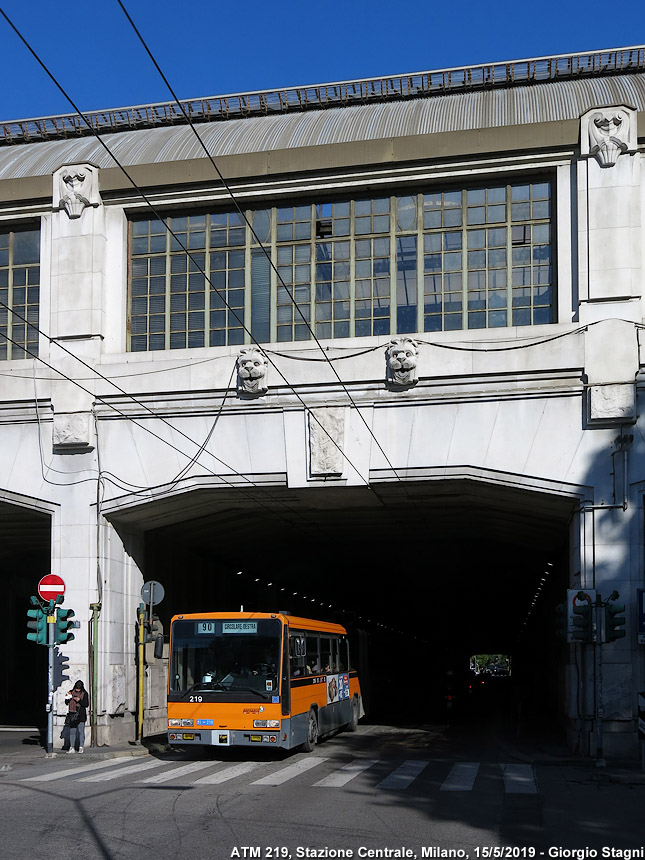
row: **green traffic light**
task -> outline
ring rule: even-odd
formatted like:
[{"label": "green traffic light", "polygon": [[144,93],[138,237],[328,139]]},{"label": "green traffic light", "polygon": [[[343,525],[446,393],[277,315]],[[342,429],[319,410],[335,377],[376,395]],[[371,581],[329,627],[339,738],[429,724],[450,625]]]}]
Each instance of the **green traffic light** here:
[{"label": "green traffic light", "polygon": [[614,603],[605,605],[605,638],[606,642],[612,642],[618,639],[625,637],[626,632],[623,628],[626,623],[626,619],[623,614],[625,611],[625,604],[618,604]]},{"label": "green traffic light", "polygon": [[568,630],[567,607],[565,603],[556,604],[555,611],[555,615],[556,631],[558,635],[565,639],[566,639]]},{"label": "green traffic light", "polygon": [[70,679],[69,675],[65,674],[69,669],[69,658],[61,653],[62,652],[55,646],[54,651],[53,680],[53,689],[55,690],[59,688],[64,681],[69,681]]},{"label": "green traffic light", "polygon": [[71,609],[65,609],[57,608],[55,627],[55,640],[56,644],[64,644],[76,638],[70,629],[74,623],[71,619],[75,616],[75,612]]},{"label": "green traffic light", "polygon": [[575,628],[571,634],[572,639],[584,643],[592,643],[592,607],[590,603],[586,603],[582,605],[573,607],[573,613],[572,626]]},{"label": "green traffic light", "polygon": [[27,626],[29,630],[34,631],[26,634],[28,640],[33,641],[39,644],[48,645],[47,621],[47,617],[41,608],[27,610],[27,615],[28,619]]}]

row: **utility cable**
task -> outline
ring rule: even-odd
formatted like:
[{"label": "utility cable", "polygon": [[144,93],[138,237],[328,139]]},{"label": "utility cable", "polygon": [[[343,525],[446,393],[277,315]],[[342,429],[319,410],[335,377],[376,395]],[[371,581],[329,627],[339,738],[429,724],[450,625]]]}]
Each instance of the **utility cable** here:
[{"label": "utility cable", "polygon": [[223,175],[198,132],[184,106],[181,102],[124,5],[122,0],[116,0],[142,45],[182,113],[231,199],[236,209],[247,225],[255,241],[259,246],[299,315],[307,328],[312,339],[321,351],[337,380],[344,390],[347,397],[392,471],[400,482],[400,477],[371,428],[362,414],[342,379],[334,366],[329,360],[318,338],[295,299],[294,295],[285,283],[265,246],[260,240],[246,214],[240,206],[230,186]]},{"label": "utility cable", "polygon": [[[251,340],[266,357],[282,379],[287,387],[291,389],[307,413],[311,415],[322,430],[343,457],[371,490],[369,481],[365,478],[318,418],[314,411],[305,402],[301,396],[263,349],[247,327],[217,288],[181,240],[175,233],[144,192],[110,149],[83,113],[4,11],[0,7],[0,13],[57,88],[70,104],[106,152],[131,184],[134,189],[173,238],[220,298],[228,310],[240,324]],[[99,376],[120,390],[109,378],[103,376],[94,368],[90,368]],[[366,423],[361,413],[357,410],[360,418]],[[55,341],[60,348],[64,349],[60,343]],[[83,363],[78,357],[71,353],[78,360]],[[383,502],[379,499],[379,503],[383,506]]]},{"label": "utility cable", "polygon": [[[109,408],[115,411],[118,415],[144,430],[158,440],[167,445],[182,456],[192,461],[191,456],[134,418],[121,411],[111,403],[73,379],[28,349],[26,345],[19,343],[11,338],[5,333],[0,333],[8,342],[22,350],[60,376]],[[216,473],[204,466],[203,467],[207,472],[232,488],[244,492],[246,488],[242,487],[236,487],[221,474]],[[270,513],[285,521],[289,527],[293,522],[287,519],[258,499],[253,499],[257,504],[264,508]],[[218,461],[236,475],[246,480],[256,489],[263,489],[246,477],[222,461]],[[269,497],[273,501],[283,505],[291,513],[301,517],[306,526],[311,526],[298,512],[291,509],[280,499]],[[97,480],[95,477],[87,480]],[[195,445],[199,444],[190,439]],[[171,424],[171,429],[175,429]]]}]

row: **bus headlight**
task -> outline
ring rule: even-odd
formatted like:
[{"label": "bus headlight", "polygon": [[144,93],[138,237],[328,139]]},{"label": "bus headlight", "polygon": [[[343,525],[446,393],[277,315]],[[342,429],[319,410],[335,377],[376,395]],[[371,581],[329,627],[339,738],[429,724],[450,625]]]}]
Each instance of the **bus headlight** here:
[{"label": "bus headlight", "polygon": [[280,720],[253,720],[253,728],[280,728]]},{"label": "bus headlight", "polygon": [[168,727],[178,727],[182,724],[180,719],[168,719]]}]

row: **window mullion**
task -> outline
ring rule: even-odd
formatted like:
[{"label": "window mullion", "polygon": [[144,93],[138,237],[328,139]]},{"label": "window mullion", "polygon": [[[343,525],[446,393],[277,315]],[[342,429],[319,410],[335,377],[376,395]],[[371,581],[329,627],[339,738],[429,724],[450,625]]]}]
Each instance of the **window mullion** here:
[{"label": "window mullion", "polygon": [[468,329],[468,240],[467,217],[468,213],[467,200],[467,192],[463,189],[461,193],[462,199],[462,204],[461,208],[462,214],[462,326],[462,330]]},{"label": "window mullion", "polygon": [[277,343],[277,307],[278,283],[277,270],[278,266],[277,247],[277,207],[270,208],[270,243],[268,249],[265,242],[264,246],[268,251],[271,260],[270,275],[270,320],[271,342]]},{"label": "window mullion", "polygon": [[423,217],[423,195],[419,192],[416,196],[417,226],[416,230],[417,242],[417,319],[416,332],[423,332],[424,328],[425,294],[424,271]]},{"label": "window mullion", "polygon": [[509,183],[506,186],[506,204],[507,258],[506,264],[507,280],[506,288],[507,300],[507,326],[512,326],[513,322],[512,315],[512,251],[513,247],[512,240],[511,194],[511,187]]},{"label": "window mullion", "polygon": [[[165,322],[164,341],[166,350],[170,350],[171,290],[171,265],[172,261],[171,250],[172,237],[169,228],[165,232],[166,244],[165,289]],[[172,221],[170,215],[166,220],[167,225],[172,229]],[[150,318],[150,305],[148,311],[148,321]],[[151,280],[151,275],[149,272],[149,277]]]},{"label": "window mullion", "polygon": [[396,241],[396,217],[397,213],[396,204],[396,198],[392,196],[389,198],[390,204],[389,234],[390,254],[390,323],[389,330],[390,336],[395,336],[397,332],[397,314],[398,310],[397,281],[397,264]]},{"label": "window mullion", "polygon": [[[251,258],[251,232],[247,222],[244,226],[245,243],[244,248],[245,255],[244,282],[244,321],[243,342],[247,344],[252,342],[252,337],[254,334],[252,330],[252,281]],[[251,223],[252,213],[245,209],[245,216],[248,222]]]}]

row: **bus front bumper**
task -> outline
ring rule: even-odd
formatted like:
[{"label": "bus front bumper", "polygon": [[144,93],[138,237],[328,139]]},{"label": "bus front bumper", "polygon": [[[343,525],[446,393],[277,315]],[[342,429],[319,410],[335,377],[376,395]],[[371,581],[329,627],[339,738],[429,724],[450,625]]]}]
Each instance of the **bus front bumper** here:
[{"label": "bus front bumper", "polygon": [[214,730],[201,728],[187,730],[185,727],[168,730],[168,740],[171,745],[198,745],[228,747],[235,746],[289,747],[289,732],[288,721],[283,719],[281,729]]}]

